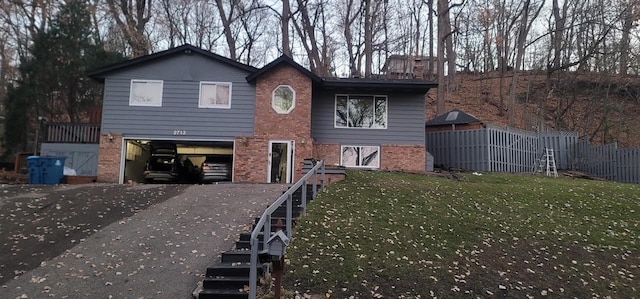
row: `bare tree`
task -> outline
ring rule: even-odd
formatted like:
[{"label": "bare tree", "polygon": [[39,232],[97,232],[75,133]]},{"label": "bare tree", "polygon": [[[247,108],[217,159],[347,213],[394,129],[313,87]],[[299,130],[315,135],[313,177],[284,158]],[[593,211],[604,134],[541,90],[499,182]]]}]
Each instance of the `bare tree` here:
[{"label": "bare tree", "polygon": [[27,57],[28,49],[34,37],[39,34],[43,34],[47,28],[56,6],[61,1],[51,0],[40,0],[22,1],[12,0],[8,1],[0,2],[0,20],[6,25],[1,27],[7,34],[8,43],[11,44],[20,58]]},{"label": "bare tree", "polygon": [[150,20],[152,15],[153,0],[136,0],[126,1],[106,0],[111,14],[119,29],[125,38],[135,57],[146,55],[151,51],[151,45],[148,37],[145,31],[145,27]]},{"label": "bare tree", "polygon": [[635,0],[631,0],[627,1],[622,2],[625,8],[623,12],[622,21],[623,21],[622,28],[622,34],[620,42],[620,49],[619,72],[625,75],[628,73],[629,65],[629,60],[631,36],[631,31],[634,25],[638,18],[637,14],[639,9],[639,1]]},{"label": "bare tree", "polygon": [[508,113],[508,122],[510,126],[515,126],[515,117],[514,119],[515,110],[516,94],[518,85],[521,66],[525,50],[525,43],[533,22],[537,17],[544,6],[545,0],[538,4],[534,3],[533,5],[537,5],[539,7],[531,7],[532,5],[531,0],[525,0],[519,13],[520,15],[520,21],[517,39],[516,50],[516,60],[513,69],[513,74],[510,91]]},{"label": "bare tree", "polygon": [[364,26],[364,48],[365,64],[365,68],[364,77],[371,77],[372,73],[373,55],[373,18],[374,18],[372,9],[371,0],[363,0],[364,4],[363,6]]},{"label": "bare tree", "polygon": [[444,69],[445,57],[445,40],[449,35],[445,28],[447,28],[445,21],[444,15],[448,14],[449,6],[448,0],[438,0],[437,6],[438,18],[438,56],[438,63],[437,67],[438,75],[437,101],[436,114],[439,115],[445,113],[445,102],[446,90]]},{"label": "bare tree", "polygon": [[428,17],[429,31],[428,29],[429,35],[429,57],[428,72],[429,74],[433,74],[434,67],[434,58],[433,60],[434,54],[434,24],[433,17],[435,13],[433,6],[433,1],[435,0],[428,0],[427,4],[428,6]]},{"label": "bare tree", "polygon": [[356,25],[363,7],[357,6],[355,0],[345,0],[344,7],[339,7],[338,11],[342,11],[345,13],[340,16],[340,23],[346,44],[346,48],[348,55],[349,62],[350,76],[355,76],[359,74],[359,67],[358,62],[361,50],[361,44],[353,34],[353,29],[354,24]]},{"label": "bare tree", "polygon": [[[437,6],[438,18],[438,64],[437,68],[438,72],[438,82],[437,105],[437,114],[441,114],[445,112],[445,89],[450,90],[450,91],[456,89],[455,76],[455,51],[453,47],[452,39],[455,32],[452,28],[451,25],[450,13],[453,8],[461,6],[465,3],[463,2],[450,5],[448,0],[438,0]],[[444,66],[446,60],[448,72],[446,81],[445,83]]]},{"label": "bare tree", "polygon": [[283,54],[291,57],[292,55],[290,40],[289,27],[289,21],[291,17],[290,2],[289,0],[282,0],[283,2],[282,13],[280,18],[281,20],[281,27],[282,41],[281,45]]},{"label": "bare tree", "polygon": [[233,60],[237,60],[238,58],[236,52],[236,40],[232,25],[237,15],[236,10],[238,1],[233,1],[227,9],[221,0],[215,0],[216,4],[219,14],[223,29],[223,31],[227,44],[229,53],[229,57]]}]

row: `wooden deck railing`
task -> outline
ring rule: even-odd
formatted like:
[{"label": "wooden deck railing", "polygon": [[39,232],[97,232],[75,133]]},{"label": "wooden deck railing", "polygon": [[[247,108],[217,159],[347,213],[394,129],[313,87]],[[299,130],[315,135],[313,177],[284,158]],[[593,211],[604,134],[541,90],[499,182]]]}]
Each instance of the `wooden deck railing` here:
[{"label": "wooden deck railing", "polygon": [[99,143],[100,137],[100,124],[92,123],[47,123],[45,126],[45,133],[43,142],[48,143]]}]

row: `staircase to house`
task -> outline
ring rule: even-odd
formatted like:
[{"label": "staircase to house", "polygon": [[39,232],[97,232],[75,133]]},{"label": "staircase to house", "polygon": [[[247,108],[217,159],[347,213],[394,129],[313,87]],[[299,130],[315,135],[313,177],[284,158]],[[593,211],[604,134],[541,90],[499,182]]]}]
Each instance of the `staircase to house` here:
[{"label": "staircase to house", "polygon": [[[308,177],[306,176],[288,190],[284,192],[282,196],[263,213],[262,217],[255,219],[253,232],[241,233],[232,250],[222,253],[220,263],[207,267],[205,277],[200,287],[194,291],[193,296],[198,299],[218,299],[255,298],[256,291],[255,289],[260,282],[260,278],[264,277],[269,268],[267,263],[263,263],[259,258],[253,263],[252,262],[252,251],[259,252],[264,251],[265,235],[270,236],[278,230],[277,223],[288,224],[281,228],[287,235],[292,236],[290,231],[297,224],[299,217],[304,214],[307,204],[317,196],[317,191],[323,187],[323,180],[318,181],[318,168],[325,169],[323,163],[319,168],[314,167],[313,183],[307,184]],[[252,264],[255,278],[252,285]],[[288,212],[288,204],[292,208]],[[256,238],[252,243],[252,235]],[[254,243],[256,248],[252,249]]]}]

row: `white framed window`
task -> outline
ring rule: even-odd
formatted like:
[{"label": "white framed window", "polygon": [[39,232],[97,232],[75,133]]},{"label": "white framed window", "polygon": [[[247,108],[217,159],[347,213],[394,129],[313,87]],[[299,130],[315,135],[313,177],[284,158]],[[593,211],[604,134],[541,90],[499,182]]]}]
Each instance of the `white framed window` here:
[{"label": "white framed window", "polygon": [[337,128],[356,128],[379,129],[387,129],[387,96],[381,95],[336,95],[335,102],[335,113],[334,126]]},{"label": "white framed window", "polygon": [[230,108],[231,104],[232,84],[229,82],[200,82],[199,104],[198,108]]},{"label": "white framed window", "polygon": [[346,167],[361,168],[366,168],[375,169],[380,168],[380,146],[350,146],[341,146],[341,165]]},{"label": "white framed window", "polygon": [[273,90],[272,95],[272,108],[279,114],[287,114],[291,112],[295,107],[296,99],[296,95],[295,91],[291,86],[287,85],[280,85]]},{"label": "white framed window", "polygon": [[163,80],[146,80],[134,79],[131,80],[130,93],[129,106],[145,106],[160,107],[162,106],[163,86]]}]

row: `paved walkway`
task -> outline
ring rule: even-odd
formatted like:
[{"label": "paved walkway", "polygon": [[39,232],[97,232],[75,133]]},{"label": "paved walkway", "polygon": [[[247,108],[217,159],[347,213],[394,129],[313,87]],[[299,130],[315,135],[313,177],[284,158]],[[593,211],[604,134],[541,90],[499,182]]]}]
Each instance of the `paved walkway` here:
[{"label": "paved walkway", "polygon": [[[286,188],[282,185],[234,184],[190,186],[181,194],[137,212],[132,216],[117,221],[99,230],[58,256],[42,262],[40,266],[6,282],[0,289],[1,298],[189,298],[191,293],[203,276],[206,267],[219,261],[220,252],[231,249],[239,233],[250,229],[252,221]],[[131,188],[148,188],[146,184]]]}]

